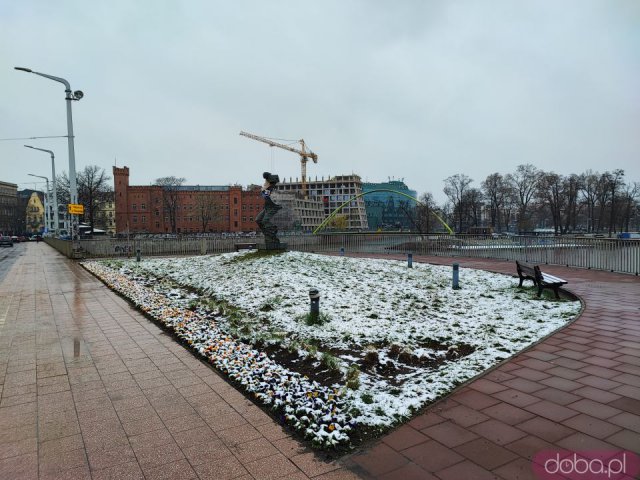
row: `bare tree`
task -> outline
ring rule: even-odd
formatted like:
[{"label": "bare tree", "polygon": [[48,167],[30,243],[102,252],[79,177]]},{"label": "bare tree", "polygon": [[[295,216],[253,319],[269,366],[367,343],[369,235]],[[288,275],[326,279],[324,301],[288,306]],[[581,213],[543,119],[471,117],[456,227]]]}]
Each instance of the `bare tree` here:
[{"label": "bare tree", "polygon": [[640,195],[640,182],[634,182],[626,186],[620,197],[620,215],[619,230],[630,232],[630,228],[631,218],[638,202],[638,198]]},{"label": "bare tree", "polygon": [[463,220],[464,214],[462,206],[463,201],[466,192],[473,180],[465,174],[456,174],[449,177],[444,180],[445,186],[443,190],[451,202],[453,207],[453,212],[458,221],[458,233],[462,232],[463,228]]},{"label": "bare tree", "polygon": [[96,220],[99,213],[104,208],[104,204],[109,201],[112,192],[112,188],[108,181],[112,178],[107,176],[103,168],[94,165],[92,166],[87,166],[77,174],[78,196],[79,200],[84,206],[85,211],[84,218],[86,223],[88,221],[90,228],[90,233],[93,234]]},{"label": "bare tree", "polygon": [[[77,180],[78,202],[84,206],[84,213],[81,220],[90,225],[90,231],[93,235],[95,225],[101,212],[104,208],[105,204],[112,200],[113,190],[109,181],[111,177],[107,175],[104,169],[96,165],[91,165],[86,167],[77,173]],[[56,177],[58,201],[60,205],[67,205],[70,201],[69,187],[70,183],[66,171]]]},{"label": "bare tree", "polygon": [[211,223],[213,223],[221,217],[219,208],[220,202],[216,200],[215,196],[209,192],[201,191],[196,193],[195,204],[196,215],[201,224],[201,231],[205,234],[207,226]]},{"label": "bare tree", "polygon": [[172,233],[176,233],[177,218],[177,213],[179,206],[179,187],[185,182],[185,178],[172,176],[157,178],[154,184],[162,187],[163,191],[163,205],[165,214],[169,219]]},{"label": "bare tree", "polygon": [[566,204],[564,224],[564,233],[571,231],[575,231],[577,228],[577,221],[580,208],[580,204],[578,200],[579,194],[582,187],[582,180],[580,176],[576,174],[571,174],[563,178],[563,192],[566,199]]},{"label": "bare tree", "polygon": [[530,219],[531,214],[530,210],[530,206],[535,197],[537,189],[537,184],[540,174],[538,169],[530,164],[526,164],[518,166],[513,174],[508,174],[506,178],[511,187],[514,201],[517,207],[518,213],[518,230],[522,231],[531,230]]},{"label": "bare tree", "polygon": [[587,232],[592,232],[595,230],[596,222],[596,206],[598,199],[598,186],[600,177],[600,173],[588,170],[580,176],[580,192],[582,195],[582,201],[586,207],[587,223]]},{"label": "bare tree", "polygon": [[438,209],[432,194],[429,191],[421,195],[415,207],[410,206],[408,202],[401,202],[399,208],[407,217],[412,228],[420,234],[425,234],[432,231],[433,217],[433,213]]},{"label": "bare tree", "polygon": [[596,185],[597,218],[596,227],[596,232],[601,232],[605,224],[607,212],[607,205],[609,204],[610,192],[609,188],[610,178],[610,172],[606,172],[601,174]]},{"label": "bare tree", "polygon": [[480,189],[474,188],[469,188],[464,194],[461,204],[462,215],[466,220],[467,225],[476,227],[480,226],[481,220],[481,215],[483,204],[483,195]]},{"label": "bare tree", "polygon": [[58,201],[59,205],[64,205],[66,212],[66,207],[70,202],[70,182],[66,170],[56,176],[57,190]]},{"label": "bare tree", "polygon": [[563,192],[563,178],[559,175],[553,172],[540,172],[539,178],[536,184],[537,188],[536,193],[542,207],[548,207],[552,219],[554,230],[556,234],[562,233],[562,212],[565,206],[565,198]]},{"label": "bare tree", "polygon": [[609,176],[609,183],[608,185],[610,193],[610,207],[609,230],[609,235],[610,237],[615,229],[615,223],[617,215],[617,196],[618,192],[624,184],[623,178],[625,173],[623,169],[615,169]]},{"label": "bare tree", "polygon": [[481,184],[485,197],[489,201],[490,217],[490,223],[492,228],[498,232],[502,232],[502,227],[504,216],[504,210],[509,198],[510,190],[510,186],[503,176],[499,173],[493,173],[486,178]]}]

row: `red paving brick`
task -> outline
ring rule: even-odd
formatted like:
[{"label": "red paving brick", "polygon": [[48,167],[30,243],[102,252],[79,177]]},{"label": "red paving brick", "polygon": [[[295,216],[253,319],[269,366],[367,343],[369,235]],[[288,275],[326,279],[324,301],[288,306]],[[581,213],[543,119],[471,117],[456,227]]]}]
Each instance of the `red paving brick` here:
[{"label": "red paving brick", "polygon": [[445,469],[438,471],[437,475],[439,479],[446,480],[473,479],[476,480],[491,480],[499,478],[490,471],[485,469],[470,461],[463,461]]},{"label": "red paving brick", "polygon": [[474,439],[478,436],[468,429],[459,426],[450,421],[447,421],[422,430],[422,432],[426,435],[448,447],[453,447]]},{"label": "red paving brick", "polygon": [[511,461],[519,457],[515,453],[485,438],[481,438],[455,448],[456,452],[486,469],[491,470]]},{"label": "red paving brick", "polygon": [[454,422],[454,423],[463,427],[469,427],[478,423],[480,423],[488,419],[488,416],[464,405],[456,405],[456,406],[441,411],[439,415]]},{"label": "red paving brick", "polygon": [[[640,322],[637,315],[640,282],[637,277],[545,265],[545,270],[569,280],[568,288],[584,300],[585,308],[579,320],[453,393],[373,445],[335,462],[324,458],[287,433],[222,379],[84,270],[45,245],[26,245],[27,254],[20,257],[0,285],[0,298],[9,299],[4,329],[0,334],[0,382],[0,476],[8,478],[33,478],[51,475],[73,478],[278,478],[331,480],[357,478],[403,479],[494,478],[531,478],[531,458],[543,448],[640,450]],[[514,275],[513,262],[456,258],[462,268],[477,268]],[[450,265],[454,259],[414,256],[414,260]]]},{"label": "red paving brick", "polygon": [[[581,317],[573,324],[489,373],[452,393],[447,399],[461,404],[437,414],[449,420],[437,422],[436,434],[447,440],[447,427],[453,433],[464,427],[480,437],[451,448],[466,460],[455,462],[441,444],[435,449],[428,443],[411,447],[411,459],[425,470],[442,478],[534,478],[530,461],[540,450],[558,448],[581,450],[594,449],[640,449],[640,354],[636,338],[629,340],[620,335],[621,312],[637,311],[639,304],[640,283],[636,277],[600,272],[545,266],[545,270],[569,280],[568,287],[585,301],[585,308]],[[514,274],[512,262],[486,260],[455,259],[462,266]],[[638,333],[640,322],[634,314],[624,319]],[[438,264],[451,264],[452,259],[428,257],[422,260]],[[437,458],[439,454],[453,464],[438,470]],[[631,344],[624,346],[621,341],[636,342],[635,349],[622,352],[622,348],[635,348]],[[437,402],[422,417],[428,417],[439,407]],[[480,414],[493,418],[489,421],[478,421]],[[410,423],[419,424],[421,417],[417,417]]]},{"label": "red paving brick", "polygon": [[411,427],[399,429],[385,436],[383,440],[389,446],[396,450],[403,450],[409,447],[428,441],[429,437]]},{"label": "red paving brick", "polygon": [[[460,455],[453,450],[435,441],[431,441],[408,449],[402,452],[406,461],[410,460],[425,470],[431,472],[435,472],[446,468],[456,464],[464,460],[464,457]],[[357,458],[361,459],[370,457],[368,453]],[[371,471],[367,469],[367,473],[375,473]]]}]

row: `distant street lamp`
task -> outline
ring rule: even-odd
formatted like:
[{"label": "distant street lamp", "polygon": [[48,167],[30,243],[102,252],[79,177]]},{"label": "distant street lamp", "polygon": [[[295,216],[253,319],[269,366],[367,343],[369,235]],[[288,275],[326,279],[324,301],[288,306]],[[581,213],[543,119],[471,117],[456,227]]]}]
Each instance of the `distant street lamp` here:
[{"label": "distant street lamp", "polygon": [[25,147],[49,153],[51,157],[52,175],[53,199],[53,207],[54,217],[55,217],[53,226],[54,233],[57,238],[59,229],[59,210],[57,196],[56,174],[55,171],[55,159],[54,152],[49,150],[39,148],[28,145],[24,145]]},{"label": "distant street lamp", "polygon": [[[13,67],[17,70],[35,74],[63,84],[64,84],[67,104],[66,103],[67,120],[69,164],[70,198],[70,203],[75,204],[79,203],[78,202],[75,161],[74,138],[73,129],[71,103],[72,100],[80,100],[84,96],[83,92],[79,90],[72,92],[69,82],[66,79],[34,71],[28,68],[20,67]],[[77,241],[78,231],[77,216],[72,214],[72,241]]]},{"label": "distant street lamp", "polygon": [[45,233],[48,232],[51,225],[50,223],[49,200],[50,194],[48,177],[44,176],[37,175],[31,174],[27,174],[30,176],[45,179],[46,183],[46,193],[44,196],[45,220]]}]

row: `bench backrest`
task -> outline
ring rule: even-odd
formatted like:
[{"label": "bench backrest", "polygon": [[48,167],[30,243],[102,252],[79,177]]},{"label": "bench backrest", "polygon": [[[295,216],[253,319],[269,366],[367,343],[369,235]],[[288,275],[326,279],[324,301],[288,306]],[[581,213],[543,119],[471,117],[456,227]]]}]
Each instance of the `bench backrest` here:
[{"label": "bench backrest", "polygon": [[537,278],[537,274],[535,269],[536,267],[517,261],[516,260],[517,269],[519,276],[524,277]]},{"label": "bench backrest", "polygon": [[544,280],[544,276],[540,269],[540,267],[536,265],[534,268],[536,282],[540,283],[541,282]]}]

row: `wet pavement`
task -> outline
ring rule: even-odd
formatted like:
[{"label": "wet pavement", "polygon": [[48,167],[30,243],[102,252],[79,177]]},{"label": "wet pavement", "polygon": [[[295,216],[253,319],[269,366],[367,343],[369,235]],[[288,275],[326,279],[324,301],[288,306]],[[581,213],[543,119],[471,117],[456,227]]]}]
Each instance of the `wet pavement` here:
[{"label": "wet pavement", "polygon": [[16,262],[20,255],[23,255],[26,250],[26,243],[14,243],[13,247],[0,246],[0,282],[2,282],[6,275],[13,265]]},{"label": "wet pavement", "polygon": [[270,417],[231,386],[216,372],[193,355],[78,265],[43,244],[25,244],[27,254],[18,258],[0,286],[0,478],[15,479],[89,478],[102,479],[208,478],[213,479],[313,479],[358,478],[336,463],[326,461],[286,432]]},{"label": "wet pavement", "polygon": [[[390,479],[533,478],[531,458],[544,448],[628,450],[640,453],[640,279],[634,276],[547,266],[544,270],[568,280],[568,288],[587,304],[579,320],[464,386],[396,430],[335,463],[311,451],[202,362],[83,269],[44,244],[26,244],[0,284],[0,478],[85,478],[108,479],[139,478],[338,479],[371,478]],[[477,268],[515,274],[514,262],[454,259],[461,264],[460,281],[464,282],[464,268]],[[414,261],[448,264],[455,260],[439,257],[414,257]]]}]

